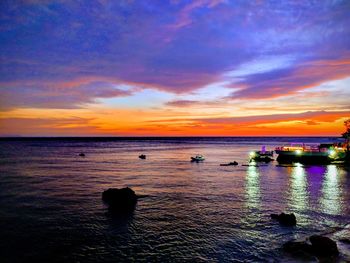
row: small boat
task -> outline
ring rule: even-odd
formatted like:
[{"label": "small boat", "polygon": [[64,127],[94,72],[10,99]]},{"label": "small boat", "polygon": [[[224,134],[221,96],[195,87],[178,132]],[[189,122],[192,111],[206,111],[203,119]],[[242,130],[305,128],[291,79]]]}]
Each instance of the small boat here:
[{"label": "small boat", "polygon": [[138,158],[142,159],[146,159],[146,155],[144,154],[142,154],[138,156],[140,157]]},{"label": "small boat", "polygon": [[252,161],[261,162],[265,162],[267,163],[274,160],[272,157],[273,157],[273,151],[266,151],[266,150],[265,146],[262,146],[262,149],[259,151],[254,151],[250,152],[250,162]]},{"label": "small boat", "polygon": [[84,153],[80,153],[79,156],[81,157],[85,157],[85,154]]},{"label": "small boat", "polygon": [[226,164],[220,164],[220,166],[234,166],[238,165],[238,162],[234,161],[235,162],[224,163]]},{"label": "small boat", "polygon": [[198,162],[206,160],[205,159],[203,155],[196,155],[195,157],[191,157],[191,161],[194,162]]}]

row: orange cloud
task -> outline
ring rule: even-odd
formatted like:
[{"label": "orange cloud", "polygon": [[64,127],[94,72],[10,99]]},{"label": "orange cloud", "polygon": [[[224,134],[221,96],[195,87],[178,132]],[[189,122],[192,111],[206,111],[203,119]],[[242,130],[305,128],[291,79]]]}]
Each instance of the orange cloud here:
[{"label": "orange cloud", "polygon": [[[18,110],[10,112],[0,118],[0,136],[8,135],[39,136],[47,134],[51,136],[75,136],[79,135],[102,136],[263,136],[274,135],[278,136],[309,135],[338,136],[343,130],[343,121],[350,116],[350,111],[324,111],[306,112],[291,114],[277,114],[254,116],[207,118],[182,117],[174,118],[169,118],[173,113],[165,111],[152,111],[100,109],[96,108],[92,111],[84,110],[48,110],[44,112],[38,109],[28,110]],[[156,114],[162,119],[154,120]]]}]

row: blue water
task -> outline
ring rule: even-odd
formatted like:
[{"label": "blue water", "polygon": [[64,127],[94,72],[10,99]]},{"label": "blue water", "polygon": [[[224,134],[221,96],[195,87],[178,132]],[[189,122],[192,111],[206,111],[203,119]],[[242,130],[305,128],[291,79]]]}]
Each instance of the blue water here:
[{"label": "blue water", "polygon": [[[350,224],[350,169],[341,165],[276,167],[277,162],[270,163],[266,166],[254,167],[240,166],[248,161],[248,153],[252,150],[258,150],[263,144],[269,150],[286,142],[324,143],[333,142],[335,138],[158,138],[132,139],[64,138],[45,139],[1,139],[0,144],[0,262],[104,262],[108,261],[177,262],[189,261],[202,262],[239,262],[290,261],[299,260],[286,255],[281,249],[282,244],[289,240],[327,231]],[[130,186],[138,194],[147,196],[139,200],[133,215],[118,217],[106,214],[107,209],[101,200],[101,192],[109,188]],[[268,215],[284,211],[296,213],[298,223],[296,227],[283,227],[272,221]],[[207,157],[204,163],[190,163],[189,158],[198,153]],[[235,167],[223,167],[218,164],[237,160],[240,165]],[[137,159],[140,152],[148,155],[146,160]],[[340,260],[348,260],[348,256],[342,254]],[[79,152],[85,152],[85,157],[78,157]]]}]

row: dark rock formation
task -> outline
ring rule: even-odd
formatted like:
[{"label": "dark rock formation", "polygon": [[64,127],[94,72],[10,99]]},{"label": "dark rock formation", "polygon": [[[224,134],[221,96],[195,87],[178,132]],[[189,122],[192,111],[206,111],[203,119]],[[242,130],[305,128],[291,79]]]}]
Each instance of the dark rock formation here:
[{"label": "dark rock formation", "polygon": [[80,153],[79,156],[84,157],[85,157],[85,154],[84,153]]},{"label": "dark rock formation", "polygon": [[271,214],[271,218],[277,220],[281,225],[290,226],[295,226],[296,224],[296,218],[294,214],[293,213],[289,214],[282,213],[280,214]]},{"label": "dark rock formation", "polygon": [[312,254],[312,247],[311,245],[306,243],[307,242],[303,242],[289,241],[283,245],[283,249],[287,252],[297,256],[303,256]]},{"label": "dark rock formation", "polygon": [[336,242],[325,236],[314,235],[309,238],[311,244],[309,244],[305,241],[290,241],[284,244],[283,248],[286,252],[290,253],[295,256],[315,256],[323,260],[326,258],[337,256],[339,255],[339,253]]},{"label": "dark rock formation", "polygon": [[348,238],[342,238],[344,239],[340,239],[339,241],[347,244],[350,244],[350,239]]},{"label": "dark rock formation", "polygon": [[312,245],[313,253],[318,256],[335,256],[339,255],[339,253],[336,242],[325,236],[314,235],[309,238]]},{"label": "dark rock formation", "polygon": [[134,210],[136,205],[137,201],[138,198],[133,190],[128,187],[119,189],[113,188],[111,188],[107,190],[102,193],[102,200],[109,206],[109,210],[111,211],[120,212],[130,212]]},{"label": "dark rock formation", "polygon": [[138,156],[140,157],[138,158],[142,159],[146,159],[146,155],[142,154]]}]

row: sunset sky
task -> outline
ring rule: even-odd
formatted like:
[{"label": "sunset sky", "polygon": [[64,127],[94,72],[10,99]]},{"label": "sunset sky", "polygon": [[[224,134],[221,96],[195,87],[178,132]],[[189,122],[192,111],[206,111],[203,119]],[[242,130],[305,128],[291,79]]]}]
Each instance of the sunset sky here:
[{"label": "sunset sky", "polygon": [[231,1],[227,0],[163,1],[130,1],[21,0],[0,0],[0,136],[246,136],[339,135],[344,130],[343,123],[350,115],[350,1]]}]

